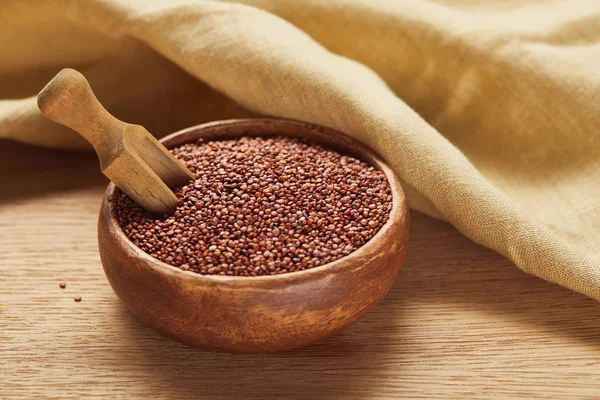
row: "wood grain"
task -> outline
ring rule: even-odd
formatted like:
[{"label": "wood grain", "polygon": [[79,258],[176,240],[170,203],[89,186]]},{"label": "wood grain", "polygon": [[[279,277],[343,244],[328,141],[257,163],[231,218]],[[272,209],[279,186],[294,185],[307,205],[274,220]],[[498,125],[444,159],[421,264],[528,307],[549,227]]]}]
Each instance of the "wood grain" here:
[{"label": "wood grain", "polygon": [[[365,399],[418,398],[597,398],[600,391],[600,303],[523,273],[501,257],[465,239],[450,226],[413,212],[412,217],[412,242],[406,265],[393,289],[368,315],[340,334],[315,345],[287,353],[268,355],[230,355],[193,349],[164,338],[132,317],[113,293],[101,268],[96,243],[97,213],[106,182],[99,172],[95,155],[49,151],[0,141],[0,398],[199,398],[360,398]],[[67,289],[57,287],[60,280],[67,281]],[[82,295],[82,303],[73,302],[74,295]]]}]

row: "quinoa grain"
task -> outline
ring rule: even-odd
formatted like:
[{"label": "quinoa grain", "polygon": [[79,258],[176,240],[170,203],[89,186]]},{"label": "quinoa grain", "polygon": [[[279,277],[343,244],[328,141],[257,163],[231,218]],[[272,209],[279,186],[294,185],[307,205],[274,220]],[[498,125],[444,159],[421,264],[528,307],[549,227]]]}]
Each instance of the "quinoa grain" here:
[{"label": "quinoa grain", "polygon": [[358,249],[374,236],[387,220],[392,206],[391,190],[383,173],[359,160],[298,138],[278,137],[238,139],[184,144],[171,150],[199,179],[175,190],[179,201],[175,214],[168,216],[156,216],[144,210],[121,191],[117,191],[113,200],[121,227],[134,244],[157,259],[185,270],[197,273],[236,276],[275,275],[313,268],[336,260]]}]

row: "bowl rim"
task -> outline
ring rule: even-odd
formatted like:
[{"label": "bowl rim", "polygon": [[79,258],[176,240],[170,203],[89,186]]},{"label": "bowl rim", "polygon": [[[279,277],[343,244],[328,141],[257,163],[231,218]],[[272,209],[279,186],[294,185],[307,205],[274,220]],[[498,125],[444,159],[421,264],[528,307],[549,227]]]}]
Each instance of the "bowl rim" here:
[{"label": "bowl rim", "polygon": [[[216,127],[231,126],[237,125],[241,127],[267,123],[276,125],[282,128],[294,126],[304,129],[313,130],[317,129],[337,138],[345,141],[369,156],[371,160],[370,164],[383,172],[390,187],[392,195],[392,209],[387,220],[377,233],[358,249],[334,261],[308,269],[275,275],[263,275],[254,277],[219,275],[204,275],[190,271],[186,271],[157,259],[136,246],[127,236],[118,221],[115,208],[111,200],[117,186],[111,181],[108,185],[103,198],[100,215],[107,223],[107,228],[110,234],[115,237],[129,254],[140,259],[155,272],[175,278],[197,281],[206,284],[245,286],[252,286],[267,283],[290,283],[294,281],[310,280],[338,273],[347,269],[360,268],[368,262],[358,263],[348,262],[354,259],[361,259],[373,252],[373,245],[397,223],[401,223],[406,235],[409,235],[409,211],[406,202],[406,197],[399,180],[393,171],[378,155],[365,145],[353,138],[336,130],[323,126],[296,120],[280,118],[242,118],[221,120],[200,124],[177,131],[162,138],[160,142],[168,148],[189,142],[170,144],[169,142],[183,135],[198,132]],[[335,150],[335,144],[330,147]],[[268,133],[265,135],[276,136]]]}]

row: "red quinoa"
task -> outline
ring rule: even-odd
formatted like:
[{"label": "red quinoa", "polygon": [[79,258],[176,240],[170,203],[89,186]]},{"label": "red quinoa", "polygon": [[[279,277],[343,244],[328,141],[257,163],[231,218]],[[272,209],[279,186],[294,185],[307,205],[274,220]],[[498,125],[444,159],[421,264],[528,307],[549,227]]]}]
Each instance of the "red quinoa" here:
[{"label": "red quinoa", "polygon": [[119,221],[127,236],[140,248],[157,259],[182,269],[202,274],[246,276],[272,275],[303,270],[326,264],[353,252],[372,238],[388,219],[392,204],[390,187],[383,173],[361,161],[300,139],[284,137],[246,138],[185,144],[171,150],[199,178],[175,191],[179,200],[177,209],[172,216],[156,216],[144,210],[118,189],[114,199]]}]

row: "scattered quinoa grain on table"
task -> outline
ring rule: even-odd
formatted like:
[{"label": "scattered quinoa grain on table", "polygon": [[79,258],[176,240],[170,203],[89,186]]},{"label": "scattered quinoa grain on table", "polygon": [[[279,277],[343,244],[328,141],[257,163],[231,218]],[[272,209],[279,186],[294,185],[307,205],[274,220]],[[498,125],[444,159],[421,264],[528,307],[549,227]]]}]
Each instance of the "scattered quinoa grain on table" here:
[{"label": "scattered quinoa grain on table", "polygon": [[336,260],[358,249],[374,236],[387,220],[392,207],[392,194],[384,173],[359,160],[301,139],[284,137],[244,137],[239,139],[191,143],[178,146],[171,151],[197,176],[197,180],[177,189],[175,193],[179,200],[177,209],[172,216],[156,216],[144,210],[118,189],[113,199],[121,227],[134,244],[152,256],[168,264],[197,273],[240,276],[274,275],[313,268]]}]

